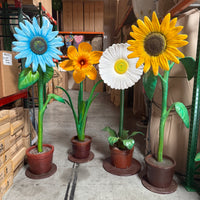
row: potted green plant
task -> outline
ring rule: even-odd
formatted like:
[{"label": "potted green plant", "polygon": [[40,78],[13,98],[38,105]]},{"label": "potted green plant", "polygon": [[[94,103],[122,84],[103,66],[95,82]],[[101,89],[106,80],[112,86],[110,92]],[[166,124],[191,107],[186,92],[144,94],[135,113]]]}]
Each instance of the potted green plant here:
[{"label": "potted green plant", "polygon": [[[176,57],[180,57],[182,62],[184,62],[184,54],[180,52],[177,48],[187,45],[188,42],[186,41],[187,35],[178,33],[182,30],[183,26],[179,26],[175,27],[178,18],[175,18],[170,21],[170,13],[166,15],[160,25],[156,13],[153,11],[152,18],[152,22],[146,15],[144,18],[144,23],[140,18],[137,22],[138,26],[132,25],[133,32],[129,34],[136,40],[130,40],[127,42],[131,45],[127,48],[133,52],[127,57],[129,58],[140,57],[135,67],[137,67],[144,63],[144,72],[143,83],[146,94],[150,100],[152,100],[157,83],[158,78],[160,79],[162,87],[162,105],[159,132],[159,142],[157,155],[147,155],[145,159],[147,170],[146,176],[147,180],[143,179],[143,184],[149,189],[155,192],[162,193],[170,193],[176,191],[176,184],[173,180],[173,176],[176,163],[173,159],[167,156],[163,156],[164,134],[165,123],[170,112],[173,108],[175,110],[182,120],[187,128],[189,128],[189,118],[187,108],[180,102],[174,102],[169,108],[167,107],[168,85],[168,80],[170,71],[174,65],[174,63],[179,63],[179,59]],[[159,71],[159,66],[164,70],[161,74]],[[151,66],[153,70],[150,70]],[[187,67],[186,70],[188,72]]]},{"label": "potted green plant", "polygon": [[80,85],[78,97],[78,112],[75,111],[73,103],[71,98],[68,92],[64,88],[58,87],[63,90],[67,96],[67,100],[66,98],[65,101],[71,109],[74,117],[76,127],[77,135],[71,139],[72,145],[72,153],[69,154],[69,160],[77,162],[85,162],[92,159],[94,157],[90,151],[90,147],[92,138],[85,134],[85,130],[87,118],[88,111],[91,104],[98,94],[94,96],[94,92],[97,86],[101,81],[101,80],[96,83],[93,87],[87,100],[83,100],[83,82],[87,76],[91,80],[95,80],[97,76],[97,70],[93,65],[98,63],[102,53],[101,51],[92,51],[92,47],[88,42],[83,42],[78,45],[78,50],[73,46],[68,47],[67,53],[68,59],[60,63],[61,68],[67,71],[73,71],[73,77],[76,83]]},{"label": "potted green plant", "polygon": [[[131,53],[127,50],[128,44],[124,44],[122,43],[120,44],[114,44],[106,49],[103,53],[102,57],[100,58],[99,67],[100,76],[105,83],[112,88],[115,89],[121,90],[120,99],[120,118],[119,129],[118,133],[114,130],[109,127],[105,127],[103,130],[108,132],[110,136],[108,138],[109,145],[111,153],[111,157],[109,162],[111,162],[111,168],[128,169],[132,164],[133,160],[132,158],[134,147],[135,142],[133,138],[138,133],[143,134],[140,132],[134,132],[130,134],[128,130],[123,130],[124,106],[124,90],[132,86],[140,79],[143,72],[143,66],[141,66],[137,70],[135,66],[138,59],[127,59],[128,54]],[[106,160],[104,163],[104,168],[110,172],[110,167]],[[137,170],[132,173],[137,173],[138,169]],[[111,174],[114,170],[112,169]]]},{"label": "potted green plant", "polygon": [[17,27],[15,28],[16,34],[13,36],[17,39],[13,43],[14,47],[15,46],[12,50],[20,53],[15,56],[16,59],[21,59],[26,58],[25,64],[25,68],[21,72],[19,76],[19,80],[18,85],[19,89],[24,89],[36,83],[38,88],[38,100],[39,104],[38,113],[38,142],[37,146],[33,146],[27,149],[26,153],[27,155],[29,167],[26,174],[29,174],[29,177],[43,177],[51,175],[52,173],[56,171],[56,166],[52,164],[52,160],[54,148],[53,145],[43,144],[43,121],[44,113],[46,109],[48,104],[52,98],[60,102],[65,103],[64,99],[57,95],[53,94],[49,94],[45,102],[44,99],[44,86],[53,76],[54,71],[52,67],[55,66],[53,59],[54,58],[59,60],[61,58],[57,55],[62,55],[62,53],[55,47],[59,47],[63,45],[62,39],[58,37],[56,38],[58,31],[52,31],[53,25],[51,25],[47,18],[43,17],[42,22],[43,24],[41,28],[38,24],[36,19],[34,16],[32,25],[29,21],[25,20],[24,23],[20,22],[19,24],[20,28]]}]

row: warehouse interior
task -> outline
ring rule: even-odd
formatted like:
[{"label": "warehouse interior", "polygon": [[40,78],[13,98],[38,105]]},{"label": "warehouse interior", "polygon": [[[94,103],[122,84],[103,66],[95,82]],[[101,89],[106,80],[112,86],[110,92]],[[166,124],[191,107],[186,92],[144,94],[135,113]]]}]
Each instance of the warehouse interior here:
[{"label": "warehouse interior", "polygon": [[[200,183],[199,173],[200,163],[199,117],[200,111],[199,89],[200,83],[199,46],[200,0],[50,0],[0,0],[0,200],[40,200],[44,199],[55,200],[116,200],[121,199],[134,200],[142,200],[151,199],[160,200],[199,199]],[[160,187],[154,185],[149,182],[148,174],[146,156],[153,155],[157,159],[157,154],[160,143],[160,124],[162,120],[163,102],[163,88],[162,81],[165,77],[162,66],[158,71],[160,78],[154,79],[153,91],[145,71],[140,67],[134,67],[141,71],[139,77],[131,86],[116,88],[109,84],[113,77],[104,80],[102,70],[104,54],[116,48],[118,44],[130,45],[140,37],[133,38],[134,32],[142,33],[142,23],[147,24],[147,17],[153,22],[155,18],[153,13],[156,13],[159,24],[162,28],[162,19],[167,19],[166,15],[170,12],[171,22],[165,25],[172,31],[170,36],[166,35],[168,39],[179,32],[180,34],[171,45],[178,48],[182,52],[173,57],[184,54],[186,58],[185,62],[175,63],[169,71],[167,86],[168,94],[166,105],[167,117],[164,121],[163,154],[175,162],[171,181],[169,185]],[[29,53],[22,55],[23,50],[26,40],[20,41],[23,36],[27,36],[33,30],[37,30],[36,23],[41,30],[39,38],[45,32],[44,39],[48,39],[48,35],[51,31],[55,33],[50,46],[52,51],[40,64],[39,56],[44,55],[39,53],[36,70],[33,57],[31,63],[27,66]],[[50,168],[47,172],[38,174],[32,171],[28,155],[29,149],[34,146],[37,150],[41,140],[43,144],[50,144],[54,148]],[[75,74],[77,67],[73,64],[73,70],[66,63],[73,63],[81,49],[80,44],[84,44],[82,51],[86,50],[87,56],[82,53],[81,62],[90,62],[95,55],[98,60],[91,64],[96,72],[94,79],[92,72],[87,74],[79,81]],[[111,145],[115,146],[121,140],[124,146],[122,152],[128,152],[131,148],[127,145],[132,145],[133,153],[130,158],[130,165],[126,167],[117,167],[111,157]],[[83,158],[76,157],[74,151],[73,136],[79,137],[79,131],[82,126],[86,137],[92,138],[88,156]],[[179,45],[179,40],[187,40],[188,45]],[[136,130],[135,138],[125,143]],[[50,57],[54,65],[52,68],[48,66]],[[43,88],[39,84],[41,74],[43,83]],[[173,22],[183,28],[172,27]],[[97,54],[92,54],[87,48],[91,48]],[[156,180],[162,179],[161,174],[157,175]],[[123,132],[128,130],[127,139]],[[46,68],[42,68],[44,60]],[[44,154],[38,150],[37,154]],[[150,100],[149,95],[153,94]],[[182,35],[187,34],[187,38]],[[121,138],[120,133],[124,134]],[[78,122],[76,118],[77,111]]]}]

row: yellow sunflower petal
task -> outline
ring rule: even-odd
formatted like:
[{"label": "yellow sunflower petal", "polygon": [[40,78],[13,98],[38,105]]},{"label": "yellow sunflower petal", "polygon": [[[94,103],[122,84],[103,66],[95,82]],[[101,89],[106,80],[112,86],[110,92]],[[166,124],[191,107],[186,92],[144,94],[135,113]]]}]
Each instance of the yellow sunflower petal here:
[{"label": "yellow sunflower petal", "polygon": [[85,74],[81,71],[76,71],[76,69],[73,73],[73,77],[76,83],[78,83],[78,84],[82,82],[85,78]]},{"label": "yellow sunflower petal", "polygon": [[144,22],[147,27],[148,27],[151,32],[153,31],[153,27],[152,23],[148,17],[146,16],[144,16]]},{"label": "yellow sunflower petal", "polygon": [[135,32],[139,34],[144,34],[137,26],[133,25],[131,27],[134,33]]},{"label": "yellow sunflower petal", "polygon": [[163,54],[159,56],[159,63],[160,67],[164,70],[169,71],[169,67],[168,60],[167,61],[166,57],[163,56]]},{"label": "yellow sunflower petal", "polygon": [[146,57],[145,60],[145,64],[143,69],[144,73],[147,73],[149,70],[151,66],[150,59],[150,57]]},{"label": "yellow sunflower petal", "polygon": [[183,28],[183,26],[179,26],[177,27],[176,27],[172,29],[165,35],[167,39],[168,40],[172,39],[177,36],[177,35]]},{"label": "yellow sunflower petal", "polygon": [[171,16],[169,12],[164,18],[160,26],[160,29],[161,33],[165,34],[168,30],[169,31],[170,20]]},{"label": "yellow sunflower petal", "polygon": [[127,43],[131,45],[135,43],[135,40],[128,40]]},{"label": "yellow sunflower petal", "polygon": [[95,80],[97,76],[97,71],[94,66],[90,65],[92,66],[89,66],[87,72],[85,73],[88,78],[92,80]]},{"label": "yellow sunflower petal", "polygon": [[188,35],[186,34],[180,34],[176,36],[176,40],[183,40],[187,39]]},{"label": "yellow sunflower petal", "polygon": [[137,52],[136,51],[132,53],[127,56],[127,58],[131,59],[129,58],[135,58],[139,56]]},{"label": "yellow sunflower petal", "polygon": [[71,71],[74,70],[73,61],[71,60],[66,60],[62,62],[58,65],[61,67],[61,68],[67,71]]},{"label": "yellow sunflower petal", "polygon": [[136,64],[136,68],[140,67],[144,62],[144,57],[140,57]]},{"label": "yellow sunflower petal", "polygon": [[142,32],[146,35],[150,33],[150,30],[149,29],[142,20],[138,19],[137,22],[137,23],[139,27],[141,31],[142,29]]},{"label": "yellow sunflower petal", "polygon": [[158,71],[159,67],[157,57],[152,56],[151,59],[151,63],[153,72],[156,77],[158,75]]},{"label": "yellow sunflower petal", "polygon": [[178,57],[183,58],[185,57],[184,54],[175,47],[171,46],[168,46],[167,50],[168,50],[174,54],[174,55]]},{"label": "yellow sunflower petal", "polygon": [[170,23],[170,28],[174,28],[177,22],[177,17],[175,18],[173,18]]},{"label": "yellow sunflower petal", "polygon": [[94,51],[90,53],[90,57],[89,57],[91,65],[92,64],[98,64],[99,62],[100,57],[102,56],[103,52],[99,51]]},{"label": "yellow sunflower petal", "polygon": [[152,22],[153,28],[155,32],[160,32],[160,24],[156,14],[155,11],[154,11],[152,15]]},{"label": "yellow sunflower petal", "polygon": [[172,61],[178,64],[179,62],[179,61],[176,57],[171,51],[167,50],[166,49],[165,53],[162,54],[168,59],[166,60],[168,60]]},{"label": "yellow sunflower petal", "polygon": [[138,40],[144,40],[145,36],[144,34],[140,34],[135,32],[130,32],[130,36],[135,39]]},{"label": "yellow sunflower petal", "polygon": [[168,41],[168,46],[181,47],[182,47],[188,44],[188,41],[182,40],[172,40]]},{"label": "yellow sunflower petal", "polygon": [[78,55],[77,49],[73,46],[69,46],[67,52],[68,57],[72,60],[76,59]]},{"label": "yellow sunflower petal", "polygon": [[89,43],[85,42],[83,42],[79,44],[78,48],[78,52],[81,54],[83,52],[91,52],[92,51],[92,47]]}]

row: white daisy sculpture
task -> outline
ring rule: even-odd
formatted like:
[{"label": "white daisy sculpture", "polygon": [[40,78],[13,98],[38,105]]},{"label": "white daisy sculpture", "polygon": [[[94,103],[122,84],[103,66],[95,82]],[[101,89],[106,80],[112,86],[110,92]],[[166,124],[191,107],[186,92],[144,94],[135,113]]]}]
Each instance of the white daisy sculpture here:
[{"label": "white daisy sculpture", "polygon": [[25,69],[22,70],[19,76],[18,87],[20,89],[24,89],[36,83],[38,87],[38,101],[39,105],[38,120],[38,143],[37,147],[39,152],[43,152],[43,146],[42,142],[43,138],[43,120],[44,112],[50,100],[53,98],[63,103],[65,102],[64,99],[54,94],[49,94],[47,99],[44,103],[44,86],[53,76],[55,63],[53,62],[53,58],[60,60],[59,55],[63,54],[56,48],[64,45],[61,38],[56,36],[58,35],[58,31],[52,31],[53,26],[46,17],[42,17],[42,27],[39,26],[37,21],[34,16],[32,25],[29,21],[25,20],[24,23],[20,22],[19,27],[21,28],[15,27],[16,34],[13,36],[17,39],[13,43],[14,47],[15,46],[12,50],[20,53],[15,56],[16,59],[26,59],[25,64]]},{"label": "white daisy sculpture", "polygon": [[117,146],[120,150],[132,149],[134,145],[134,140],[131,138],[135,135],[141,132],[134,132],[129,135],[127,130],[123,130],[124,103],[124,90],[132,86],[140,79],[143,72],[143,66],[136,68],[136,64],[139,58],[129,59],[127,57],[130,53],[130,51],[126,49],[129,45],[126,43],[122,43],[120,44],[114,44],[105,50],[102,55],[99,62],[99,72],[102,79],[106,84],[112,88],[121,90],[120,105],[120,117],[119,132],[117,133],[109,127],[105,127],[104,130],[109,132],[110,136],[108,139],[110,146]]}]

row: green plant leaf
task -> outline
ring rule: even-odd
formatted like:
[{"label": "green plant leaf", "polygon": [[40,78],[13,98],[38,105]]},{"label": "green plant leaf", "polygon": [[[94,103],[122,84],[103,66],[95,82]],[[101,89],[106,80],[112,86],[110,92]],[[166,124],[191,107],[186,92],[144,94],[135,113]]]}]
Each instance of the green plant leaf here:
[{"label": "green plant leaf", "polygon": [[50,67],[46,65],[46,72],[43,73],[43,84],[45,84],[50,80],[52,79],[54,72],[54,71],[53,67]]},{"label": "green plant leaf", "polygon": [[129,150],[133,148],[135,141],[132,139],[126,139],[128,140],[123,140],[123,145],[127,147]]},{"label": "green plant leaf", "polygon": [[81,122],[83,118],[85,113],[85,109],[87,104],[87,101],[81,101],[79,107],[79,122]]},{"label": "green plant leaf", "polygon": [[101,130],[106,131],[108,132],[110,136],[117,137],[116,131],[112,129],[109,127],[105,127],[105,128]]},{"label": "green plant leaf", "polygon": [[184,104],[180,102],[176,102],[175,105],[175,109],[178,114],[183,121],[186,127],[189,128],[189,117],[188,112]]},{"label": "green plant leaf", "polygon": [[18,84],[18,88],[21,90],[22,89],[24,89],[32,85],[38,81],[39,77],[39,73],[37,70],[34,74],[32,71],[32,68],[28,67],[30,68],[26,68],[22,70],[19,76]]},{"label": "green plant leaf", "polygon": [[139,131],[135,131],[133,132],[127,137],[130,138],[138,134],[144,135],[145,134]]},{"label": "green plant leaf", "polygon": [[128,137],[129,130],[124,130],[123,129],[121,138],[123,139],[127,139]]},{"label": "green plant leaf", "polygon": [[108,141],[111,146],[112,146],[120,139],[117,137],[110,136],[109,138],[108,136]]},{"label": "green plant leaf", "polygon": [[186,71],[188,80],[191,80],[193,77],[195,72],[196,62],[192,57],[184,57],[186,58],[181,58],[180,60],[182,63]]},{"label": "green plant leaf", "polygon": [[196,162],[200,161],[200,152],[196,154],[195,159]]},{"label": "green plant leaf", "polygon": [[55,94],[50,94],[49,93],[48,98],[52,99],[53,98],[58,101],[62,103],[65,103],[65,100],[61,97]]},{"label": "green plant leaf", "polygon": [[150,101],[151,100],[152,100],[154,93],[157,83],[158,76],[154,76],[153,72],[154,71],[150,70],[148,72],[144,74],[143,79],[143,84],[146,94]]}]

